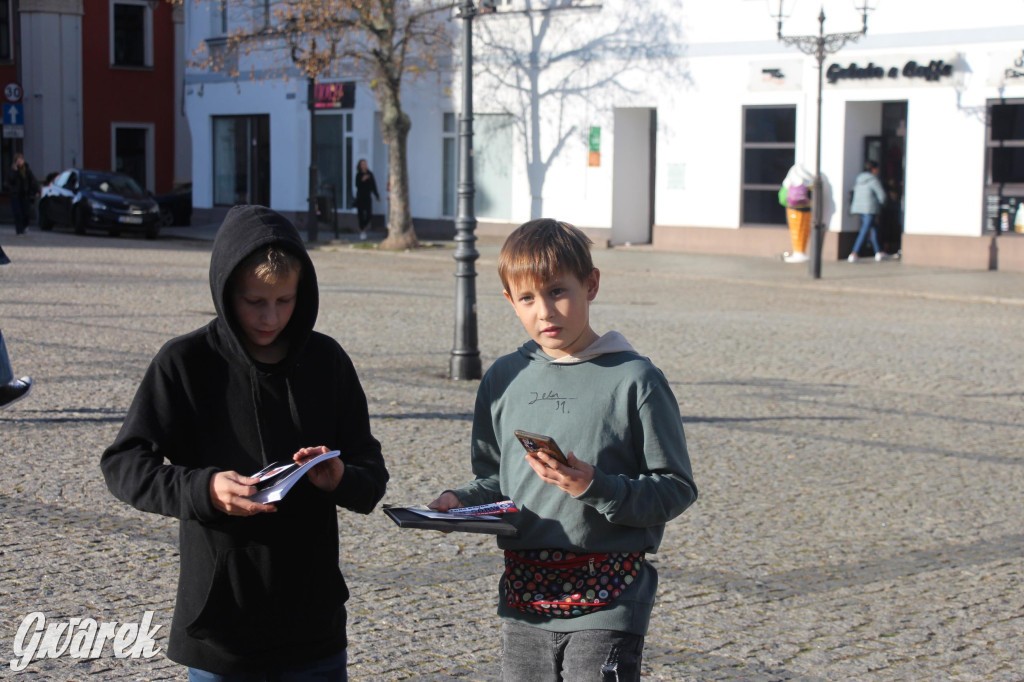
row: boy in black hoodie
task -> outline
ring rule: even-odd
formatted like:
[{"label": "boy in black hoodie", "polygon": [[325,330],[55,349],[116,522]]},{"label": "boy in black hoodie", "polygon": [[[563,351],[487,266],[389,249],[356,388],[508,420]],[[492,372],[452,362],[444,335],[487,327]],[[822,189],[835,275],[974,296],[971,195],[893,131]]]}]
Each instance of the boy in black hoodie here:
[{"label": "boy in black hoodie", "polygon": [[[314,267],[294,226],[278,213],[260,206],[236,206],[229,211],[216,237],[211,257],[210,281],[217,317],[204,327],[166,343],[149,366],[116,440],[102,455],[101,466],[110,491],[137,509],[179,518],[180,573],[167,657],[190,668],[190,679],[272,679],[282,674],[324,674],[320,679],[345,680],[347,586],[339,569],[338,506],[366,515],[384,495],[388,477],[379,442],[371,435],[366,399],[350,359],[336,341],[312,330],[318,312],[318,289]],[[330,449],[339,449],[342,456],[318,464],[275,506],[249,501],[257,481],[247,475],[285,456],[300,461]]]}]

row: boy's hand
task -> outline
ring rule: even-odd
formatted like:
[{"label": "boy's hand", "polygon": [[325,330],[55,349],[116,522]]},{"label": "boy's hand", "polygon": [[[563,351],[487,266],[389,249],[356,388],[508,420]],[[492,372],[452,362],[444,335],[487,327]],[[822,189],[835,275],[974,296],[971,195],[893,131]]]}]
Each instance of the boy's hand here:
[{"label": "boy's hand", "polygon": [[542,450],[527,452],[526,461],[542,481],[556,486],[574,497],[583,493],[589,486],[594,476],[594,467],[588,463],[578,460],[572,452],[567,453],[568,466],[562,464],[556,459]]},{"label": "boy's hand", "polygon": [[463,505],[458,499],[456,495],[450,491],[446,491],[440,495],[437,499],[428,504],[428,508],[443,512],[449,511],[451,509],[463,507]]},{"label": "boy's hand", "polygon": [[210,484],[210,494],[212,503],[215,508],[231,516],[250,516],[261,513],[276,512],[277,508],[273,505],[257,503],[247,498],[257,492],[255,485],[259,479],[241,475],[234,471],[219,472],[212,477]]},{"label": "boy's hand", "polygon": [[[344,474],[344,464],[339,457],[333,457],[322,462],[311,468],[306,474],[311,483],[319,489],[328,492],[333,492],[338,486]],[[311,458],[331,451],[325,446],[302,448],[293,455],[293,460],[300,465]]]}]

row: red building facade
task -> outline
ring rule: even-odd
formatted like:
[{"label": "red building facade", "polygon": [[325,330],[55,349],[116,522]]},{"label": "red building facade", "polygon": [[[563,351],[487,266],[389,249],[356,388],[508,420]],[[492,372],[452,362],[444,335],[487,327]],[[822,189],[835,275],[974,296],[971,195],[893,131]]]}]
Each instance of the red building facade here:
[{"label": "red building facade", "polygon": [[[22,152],[40,180],[65,168],[76,167],[124,172],[154,193],[163,193],[190,177],[190,141],[181,106],[181,76],[184,64],[181,8],[162,0],[0,0],[0,88],[9,83],[21,84],[24,121],[21,130],[7,129],[10,121],[4,120],[2,174],[6,181],[14,154]],[[7,32],[1,22],[6,6]]]}]

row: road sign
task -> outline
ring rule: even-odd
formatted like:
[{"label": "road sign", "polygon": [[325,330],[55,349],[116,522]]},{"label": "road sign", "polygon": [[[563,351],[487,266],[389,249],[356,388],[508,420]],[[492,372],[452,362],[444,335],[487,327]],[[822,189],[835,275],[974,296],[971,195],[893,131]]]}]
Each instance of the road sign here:
[{"label": "road sign", "polygon": [[24,125],[4,125],[2,128],[2,138],[7,139],[24,139]]},{"label": "road sign", "polygon": [[19,83],[15,82],[11,82],[6,85],[4,91],[4,95],[9,102],[18,102],[22,99],[23,91]]},{"label": "road sign", "polygon": [[6,126],[15,125],[23,125],[24,121],[23,108],[23,104],[19,103],[3,103],[2,108],[2,124]]}]

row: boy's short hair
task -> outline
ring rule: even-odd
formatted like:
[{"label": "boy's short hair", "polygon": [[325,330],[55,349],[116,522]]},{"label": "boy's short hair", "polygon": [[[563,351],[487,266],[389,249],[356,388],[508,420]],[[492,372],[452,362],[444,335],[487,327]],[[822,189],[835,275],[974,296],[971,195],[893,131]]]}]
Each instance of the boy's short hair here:
[{"label": "boy's short hair", "polygon": [[537,282],[547,281],[561,274],[570,273],[582,282],[595,270],[589,247],[594,243],[582,230],[568,223],[549,219],[536,219],[523,224],[508,236],[499,254],[498,272],[505,291],[510,291],[510,282],[526,280]]},{"label": "boy's short hair", "polygon": [[302,262],[298,257],[280,246],[274,244],[255,250],[239,263],[232,277],[240,277],[241,273],[252,272],[260,281],[272,285],[293,272],[301,274]]}]

